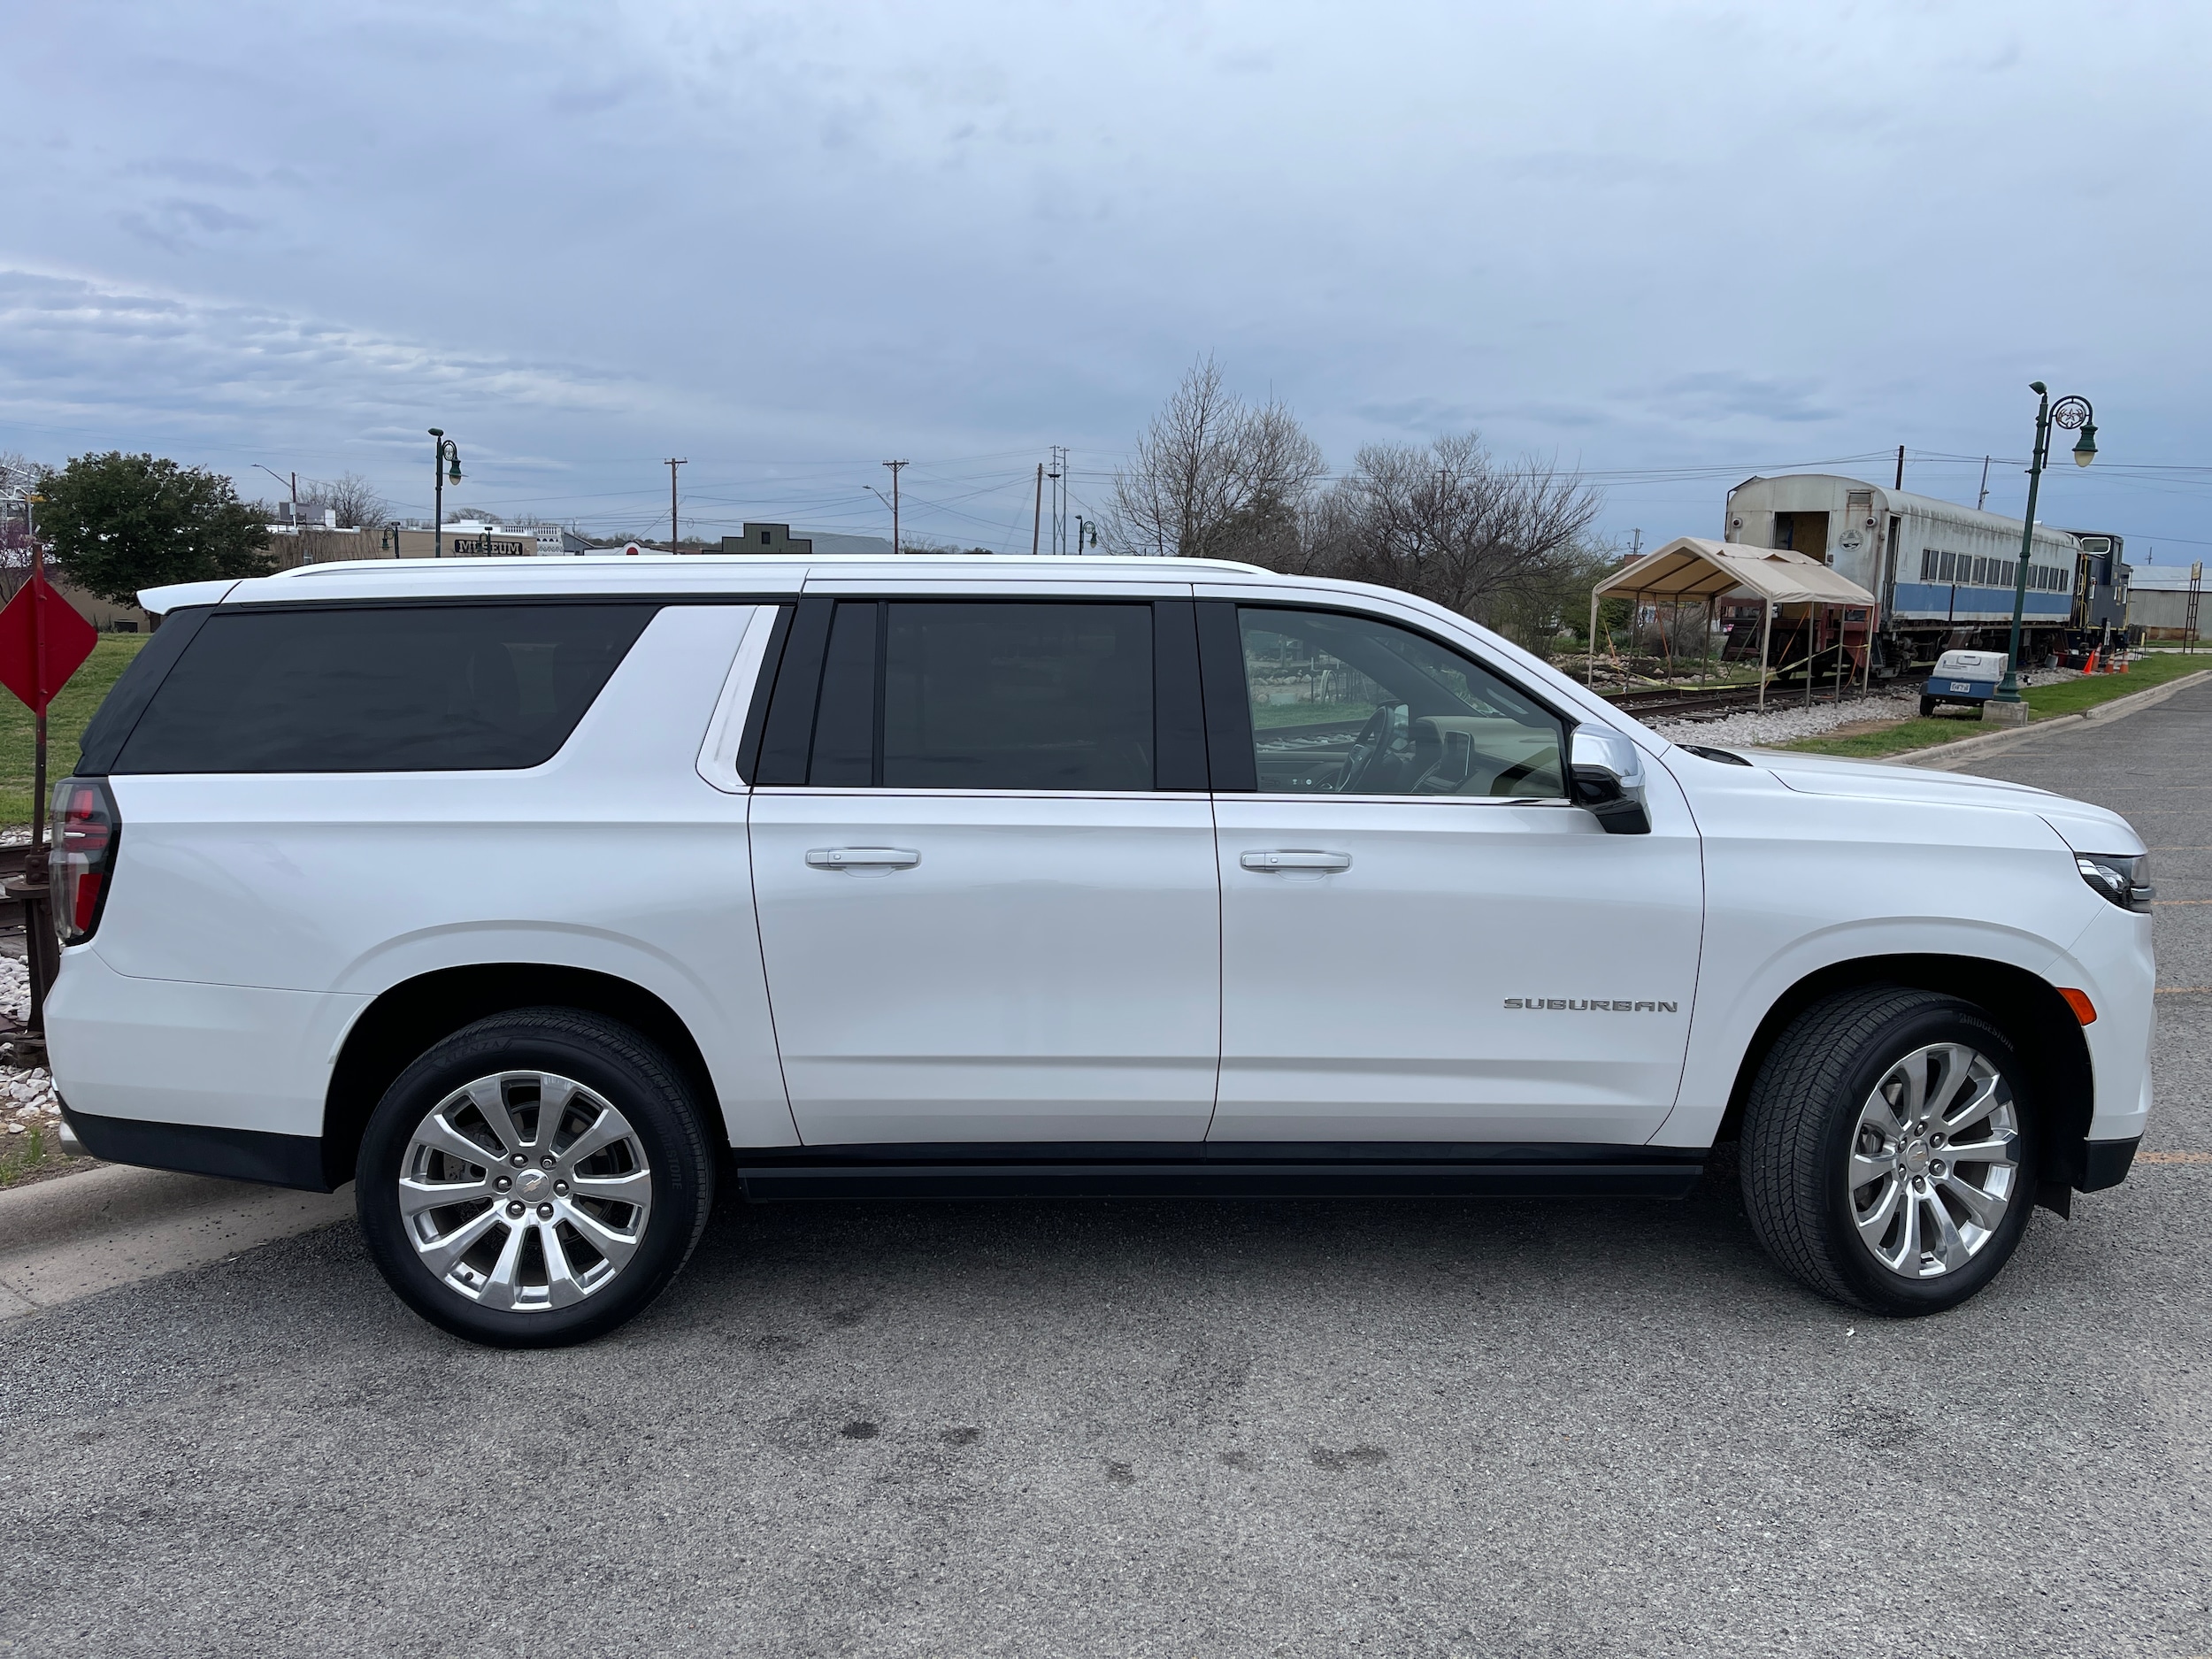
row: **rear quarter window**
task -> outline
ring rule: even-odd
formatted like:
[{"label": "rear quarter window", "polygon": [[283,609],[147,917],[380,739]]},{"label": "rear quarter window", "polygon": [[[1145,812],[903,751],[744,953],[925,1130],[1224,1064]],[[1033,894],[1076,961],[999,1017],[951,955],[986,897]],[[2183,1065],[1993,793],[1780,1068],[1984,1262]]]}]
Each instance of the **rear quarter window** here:
[{"label": "rear quarter window", "polygon": [[110,768],[116,773],[313,772],[516,769],[540,764],[557,752],[659,607],[650,602],[596,604],[511,604],[218,611],[206,618],[150,698]]}]

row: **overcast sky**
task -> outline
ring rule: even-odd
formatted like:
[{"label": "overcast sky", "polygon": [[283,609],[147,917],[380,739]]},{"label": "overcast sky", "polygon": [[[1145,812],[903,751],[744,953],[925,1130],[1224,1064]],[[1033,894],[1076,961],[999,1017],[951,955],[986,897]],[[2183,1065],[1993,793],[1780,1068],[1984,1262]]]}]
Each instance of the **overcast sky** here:
[{"label": "overcast sky", "polygon": [[1822,465],[1886,480],[1903,442],[1909,487],[1972,503],[1989,452],[1992,507],[2020,511],[2036,377],[2096,400],[2103,457],[2046,488],[2046,519],[2117,528],[2166,565],[2212,547],[2212,420],[2206,395],[2211,9],[2194,4],[471,4],[0,1],[0,445],[46,460],[121,446],[220,468],[261,495],[277,472],[368,474],[402,515],[429,512],[429,426],[456,436],[469,478],[446,502],[665,534],[668,456],[681,456],[686,531],[772,518],[823,529],[886,532],[881,458],[903,457],[910,533],[1026,551],[1033,464],[1067,444],[1078,509],[1101,505],[1114,466],[1193,358],[1213,353],[1245,396],[1285,399],[1344,469],[1360,444],[1476,428],[1496,450],[1580,466],[1606,488],[1609,534],[1715,534],[1726,487],[1747,473]]}]

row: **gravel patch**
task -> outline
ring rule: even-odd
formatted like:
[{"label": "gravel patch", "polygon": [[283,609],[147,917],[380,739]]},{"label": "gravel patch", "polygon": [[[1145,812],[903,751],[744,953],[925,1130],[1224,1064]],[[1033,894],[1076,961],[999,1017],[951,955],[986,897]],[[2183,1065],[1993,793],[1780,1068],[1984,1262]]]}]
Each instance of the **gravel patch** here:
[{"label": "gravel patch", "polygon": [[[1916,677],[1867,696],[1840,703],[1815,701],[1809,705],[1790,701],[1790,693],[1770,694],[1773,700],[1766,710],[1741,710],[1718,718],[1657,720],[1647,723],[1655,733],[1678,743],[1771,745],[1823,734],[1839,726],[1867,720],[1901,719],[1915,718],[1924,678]],[[2082,677],[2077,670],[2032,670],[2022,676],[2022,684],[2030,687],[2057,683]],[[1953,718],[1966,719],[1962,710]]]},{"label": "gravel patch", "polygon": [[1917,711],[1917,683],[1909,692],[1890,691],[1839,703],[1816,702],[1809,705],[1773,703],[1766,710],[1748,710],[1710,719],[1675,719],[1650,722],[1653,731],[1679,743],[1766,745],[1822,734],[1838,726],[1863,720],[1909,718]]},{"label": "gravel patch", "polygon": [[[19,1135],[44,1123],[58,1119],[59,1106],[50,1070],[42,1066],[16,1071],[0,1069],[0,1134]],[[0,1013],[12,1017],[19,1025],[27,1017],[29,990],[27,967],[21,960],[0,956]],[[11,1045],[0,1041],[0,1066],[12,1051]]]}]

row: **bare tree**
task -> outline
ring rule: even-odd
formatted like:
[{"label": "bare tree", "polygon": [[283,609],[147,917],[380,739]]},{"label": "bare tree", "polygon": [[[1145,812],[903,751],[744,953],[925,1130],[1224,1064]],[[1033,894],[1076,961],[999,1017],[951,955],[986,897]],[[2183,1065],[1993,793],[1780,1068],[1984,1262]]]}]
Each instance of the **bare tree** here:
[{"label": "bare tree", "polygon": [[1303,515],[1326,466],[1319,449],[1286,406],[1275,401],[1255,410],[1225,388],[1220,367],[1210,357],[1194,365],[1141,439],[1130,465],[1116,474],[1103,528],[1107,541],[1118,550],[1161,556],[1231,557],[1265,563],[1296,557]]},{"label": "bare tree", "polygon": [[1607,559],[1589,537],[1601,500],[1578,474],[1535,459],[1509,467],[1494,459],[1473,432],[1446,436],[1426,446],[1381,444],[1361,449],[1351,473],[1323,489],[1327,470],[1319,448],[1279,402],[1253,409],[1226,389],[1219,365],[1210,357],[1195,364],[1141,437],[1128,467],[1116,475],[1104,530],[1118,551],[1239,559],[1283,572],[1346,577],[1412,592],[1543,650],[1574,620]]},{"label": "bare tree", "polygon": [[1428,446],[1370,445],[1359,450],[1354,473],[1335,485],[1317,513],[1306,564],[1314,571],[1399,588],[1536,643],[1559,626],[1565,587],[1580,584],[1594,561],[1586,543],[1601,503],[1578,476],[1537,461],[1509,468],[1497,464],[1472,433],[1442,437]]},{"label": "bare tree", "polygon": [[388,504],[366,478],[350,471],[335,480],[309,480],[303,487],[299,499],[303,522],[320,522],[326,511],[335,511],[337,527],[366,530],[379,529],[389,521]]}]

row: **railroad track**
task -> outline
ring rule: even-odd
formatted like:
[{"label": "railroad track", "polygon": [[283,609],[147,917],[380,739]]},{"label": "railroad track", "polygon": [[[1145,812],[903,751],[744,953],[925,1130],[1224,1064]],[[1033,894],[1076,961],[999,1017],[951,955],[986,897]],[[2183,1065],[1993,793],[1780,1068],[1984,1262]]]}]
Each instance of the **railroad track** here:
[{"label": "railroad track", "polygon": [[[27,845],[0,846],[0,881],[14,881],[24,875]],[[21,927],[24,919],[21,901],[0,893],[0,928]]]},{"label": "railroad track", "polygon": [[[1760,705],[1757,687],[1712,689],[1667,687],[1596,692],[1620,709],[1642,719],[1690,720],[1717,718]],[[1791,689],[1769,686],[1767,705],[1777,710],[1802,706],[1802,685]],[[1815,703],[1832,701],[1834,693],[1815,690]],[[1846,688],[1845,701],[1858,701],[1862,695],[1856,688]]]}]

